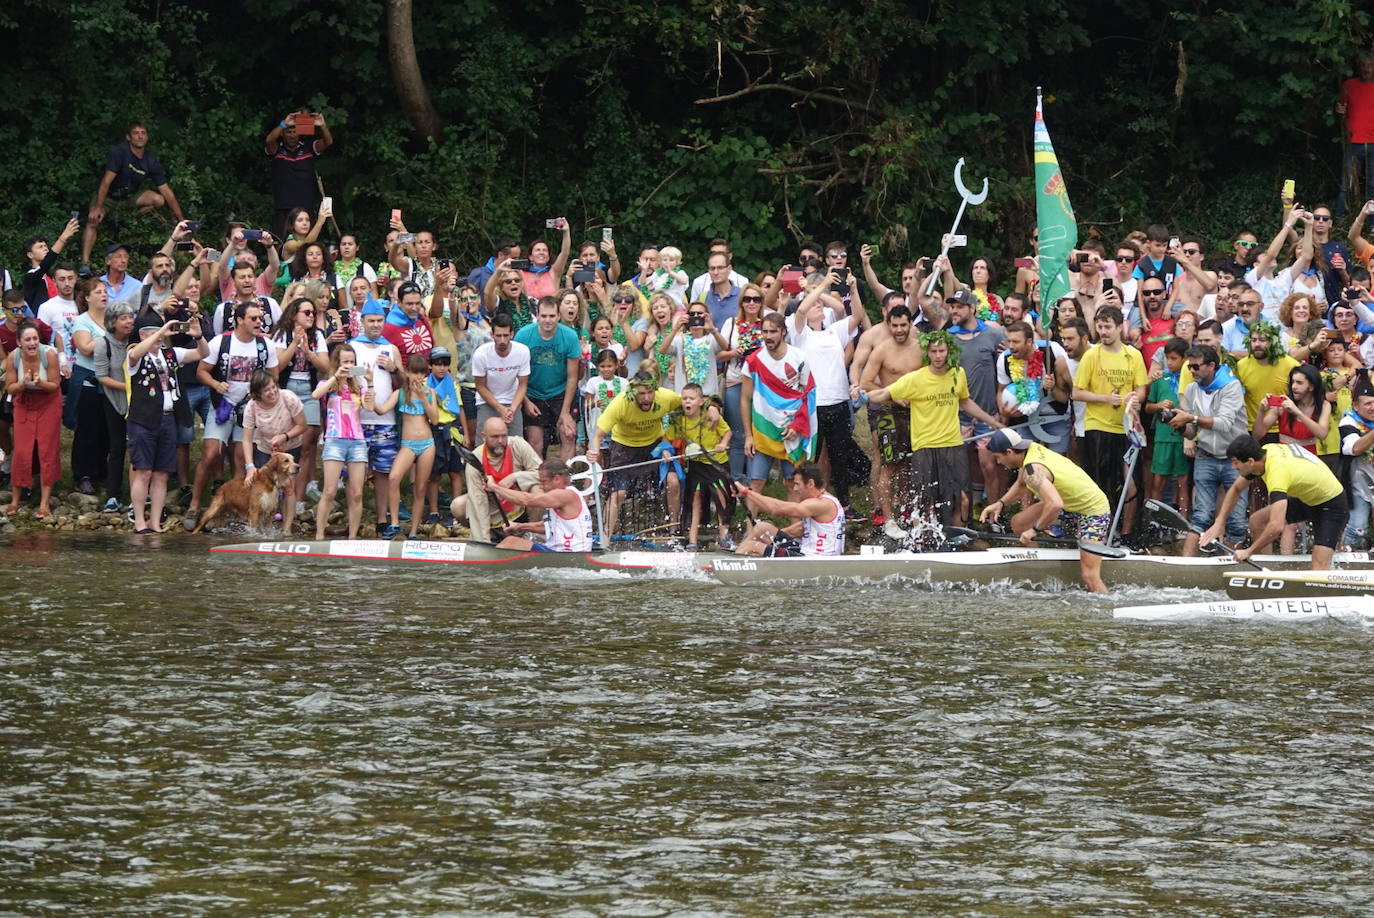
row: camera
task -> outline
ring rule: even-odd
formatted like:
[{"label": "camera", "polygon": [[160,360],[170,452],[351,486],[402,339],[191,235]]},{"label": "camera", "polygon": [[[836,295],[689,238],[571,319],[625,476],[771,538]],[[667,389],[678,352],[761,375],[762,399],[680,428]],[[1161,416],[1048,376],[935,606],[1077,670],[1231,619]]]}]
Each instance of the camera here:
[{"label": "camera", "polygon": [[1169,424],[1177,414],[1176,409],[1161,409],[1157,414],[1159,421],[1165,424]]},{"label": "camera", "polygon": [[179,241],[174,244],[174,251],[194,251],[194,243],[188,239],[184,241]]},{"label": "camera", "polygon": [[531,264],[529,259],[514,259],[510,261],[509,268],[513,270],[525,271],[529,270]]},{"label": "camera", "polygon": [[1359,300],[1362,296],[1362,292],[1360,289],[1352,287],[1348,287],[1343,290],[1343,295],[1346,300]]},{"label": "camera", "polygon": [[706,316],[699,314],[688,314],[687,323],[688,327],[705,327],[706,323]]}]

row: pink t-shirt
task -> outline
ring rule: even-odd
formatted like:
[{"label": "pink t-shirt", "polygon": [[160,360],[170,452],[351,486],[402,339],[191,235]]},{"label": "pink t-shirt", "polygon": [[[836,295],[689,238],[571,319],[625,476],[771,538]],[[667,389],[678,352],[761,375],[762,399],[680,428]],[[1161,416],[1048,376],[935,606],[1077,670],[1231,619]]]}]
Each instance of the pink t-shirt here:
[{"label": "pink t-shirt", "polygon": [[361,440],[365,438],[359,415],[359,403],[348,394],[336,392],[328,395],[324,436],[328,439],[338,439]]}]

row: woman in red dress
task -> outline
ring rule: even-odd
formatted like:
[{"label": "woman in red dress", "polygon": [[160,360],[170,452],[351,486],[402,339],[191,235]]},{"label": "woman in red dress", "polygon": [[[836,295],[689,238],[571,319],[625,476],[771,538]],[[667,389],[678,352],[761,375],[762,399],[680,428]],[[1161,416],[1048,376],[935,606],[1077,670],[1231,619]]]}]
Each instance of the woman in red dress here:
[{"label": "woman in red dress", "polygon": [[18,511],[21,489],[33,487],[33,453],[38,454],[41,483],[40,503],[35,516],[41,520],[50,514],[49,503],[53,486],[61,475],[59,447],[62,398],[59,389],[60,374],[56,349],[41,343],[37,326],[32,320],[23,320],[17,332],[18,347],[7,359],[8,382],[6,390],[13,403],[13,433],[14,453],[11,471],[12,499],[5,512],[12,515]]}]

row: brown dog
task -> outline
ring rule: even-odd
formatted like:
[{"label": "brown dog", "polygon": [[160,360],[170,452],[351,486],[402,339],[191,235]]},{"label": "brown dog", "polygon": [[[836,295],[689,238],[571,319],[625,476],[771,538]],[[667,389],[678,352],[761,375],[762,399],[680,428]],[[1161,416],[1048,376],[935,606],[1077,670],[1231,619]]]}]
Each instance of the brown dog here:
[{"label": "brown dog", "polygon": [[192,531],[198,533],[220,518],[231,514],[246,519],[250,528],[259,529],[262,521],[271,519],[278,505],[280,491],[287,487],[297,470],[297,463],[289,453],[278,452],[261,468],[256,470],[250,483],[238,478],[228,481],[217,490],[211,503]]}]

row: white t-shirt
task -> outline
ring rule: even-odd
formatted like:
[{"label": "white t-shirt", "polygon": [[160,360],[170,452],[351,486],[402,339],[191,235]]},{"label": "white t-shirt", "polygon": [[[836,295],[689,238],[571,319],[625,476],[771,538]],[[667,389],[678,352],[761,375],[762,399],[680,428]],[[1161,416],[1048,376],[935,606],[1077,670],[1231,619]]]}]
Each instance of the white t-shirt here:
[{"label": "white t-shirt", "polygon": [[[510,352],[504,356],[497,353],[495,342],[487,342],[478,347],[472,358],[472,373],[474,378],[485,377],[485,385],[494,398],[503,406],[510,406],[519,388],[519,379],[530,375],[531,357],[530,350],[526,345],[512,341]],[[478,390],[477,405],[486,404]]]},{"label": "white t-shirt", "polygon": [[[1293,290],[1293,273],[1290,268],[1279,271],[1272,277],[1260,277],[1256,268],[1251,267],[1244,275],[1244,280],[1248,283],[1260,294],[1263,304],[1261,316],[1268,322],[1278,323],[1278,311],[1283,301]],[[1324,293],[1318,297],[1318,303],[1325,303]]]},{"label": "white t-shirt", "polygon": [[75,301],[57,296],[49,299],[39,306],[36,316],[38,320],[49,326],[55,335],[60,335],[62,344],[61,354],[63,375],[67,375],[67,368],[70,362],[74,361],[77,355],[72,339],[74,324],[78,315],[77,305]]},{"label": "white t-shirt", "polygon": [[[139,359],[133,362],[128,370],[131,378],[136,374],[143,361],[147,359],[159,377],[163,395],[163,413],[173,411],[173,398],[169,378],[169,370],[160,348],[155,348]],[[179,366],[185,363],[187,355],[194,353],[191,349],[172,348]]]},{"label": "white t-shirt", "polygon": [[713,335],[707,334],[697,338],[684,330],[673,340],[672,351],[674,356],[673,373],[673,389],[680,393],[687,383],[695,382],[702,387],[703,395],[710,396],[719,393],[719,374],[716,367],[716,357],[720,349]]},{"label": "white t-shirt", "polygon": [[[224,380],[229,384],[229,390],[225,397],[234,405],[240,404],[247,398],[252,375],[259,366],[259,349],[257,338],[244,342],[232,334],[228,336],[228,363]],[[225,339],[219,336],[210,342],[210,354],[201,361],[212,369],[219,363]],[[270,371],[278,366],[278,361],[275,349],[269,340],[266,347],[266,369]]]},{"label": "white t-shirt", "polygon": [[835,323],[819,331],[806,326],[797,336],[795,343],[805,355],[815,381],[818,407],[834,405],[847,401],[849,397],[849,381],[845,361],[845,348],[850,338],[848,321]]},{"label": "white t-shirt", "polygon": [[[298,349],[293,358],[289,379],[309,383],[310,377],[309,359],[305,351]],[[312,349],[315,354],[327,354],[328,350],[322,334],[311,334],[315,341],[315,345]],[[277,335],[272,338],[273,347],[283,349],[289,346],[291,340],[282,335]]]},{"label": "white t-shirt", "polygon": [[[373,368],[372,385],[374,404],[381,404],[389,398],[393,390],[393,382],[391,373],[376,367],[380,354],[385,350],[390,356],[393,368],[400,368],[402,359],[399,350],[392,344],[384,341],[380,346],[356,337],[350,343],[355,352],[357,366]],[[380,426],[396,424],[395,409],[380,414],[362,407],[360,402],[360,418],[363,426]]]}]

